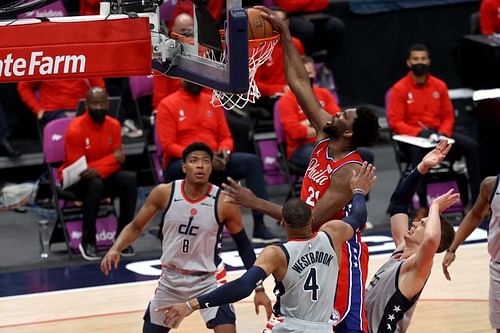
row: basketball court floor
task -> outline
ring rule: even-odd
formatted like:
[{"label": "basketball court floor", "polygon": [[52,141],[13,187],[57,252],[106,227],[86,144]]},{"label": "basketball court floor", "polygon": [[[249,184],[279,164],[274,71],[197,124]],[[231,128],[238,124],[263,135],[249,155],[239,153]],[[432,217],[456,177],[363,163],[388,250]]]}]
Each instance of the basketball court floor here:
[{"label": "basketball court floor", "polygon": [[[159,260],[132,261],[125,261],[107,278],[100,273],[98,262],[71,267],[40,269],[24,272],[0,274],[0,283],[3,287],[0,293],[0,332],[18,333],[25,332],[50,333],[59,332],[85,333],[90,332],[141,332],[143,312],[155,289]],[[452,282],[445,280],[441,270],[442,253],[436,256],[433,271],[419,302],[409,332],[413,333],[428,330],[435,332],[493,332],[488,321],[488,257],[485,230],[478,229],[457,252],[457,260],[450,268]],[[251,296],[235,304],[238,332],[262,332],[266,322],[263,311],[256,317]],[[386,231],[364,236],[370,248],[370,276],[386,260],[391,248],[391,240]],[[208,332],[199,314],[195,313],[184,320],[177,332]],[[223,259],[231,270],[228,275],[230,280],[238,277],[241,273],[242,264],[235,252],[224,252]],[[267,279],[264,284],[271,298],[272,279]]]}]

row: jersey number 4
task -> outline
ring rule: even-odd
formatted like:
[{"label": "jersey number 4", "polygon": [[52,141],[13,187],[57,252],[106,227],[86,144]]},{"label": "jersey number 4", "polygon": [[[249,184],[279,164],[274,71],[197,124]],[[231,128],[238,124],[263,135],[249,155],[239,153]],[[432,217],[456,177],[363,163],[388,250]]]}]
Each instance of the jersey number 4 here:
[{"label": "jersey number 4", "polygon": [[320,288],[320,287],[317,282],[317,271],[315,267],[311,267],[309,270],[308,274],[304,283],[303,288],[305,292],[311,292],[311,300],[315,303],[318,299],[318,292]]}]

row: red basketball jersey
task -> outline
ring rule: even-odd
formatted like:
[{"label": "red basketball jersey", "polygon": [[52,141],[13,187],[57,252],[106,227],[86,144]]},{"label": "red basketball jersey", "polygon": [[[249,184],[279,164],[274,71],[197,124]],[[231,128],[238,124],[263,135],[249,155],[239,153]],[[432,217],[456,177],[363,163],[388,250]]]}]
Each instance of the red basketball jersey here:
[{"label": "red basketball jersey", "polygon": [[[312,208],[313,208],[329,187],[331,178],[335,172],[343,166],[349,163],[355,163],[362,164],[363,160],[357,151],[353,151],[347,154],[341,160],[334,160],[329,154],[328,145],[330,141],[330,138],[325,138],[317,143],[314,149],[307,169],[304,176],[301,191],[301,199]],[[344,209],[331,216],[332,219],[339,219],[345,216]]]}]

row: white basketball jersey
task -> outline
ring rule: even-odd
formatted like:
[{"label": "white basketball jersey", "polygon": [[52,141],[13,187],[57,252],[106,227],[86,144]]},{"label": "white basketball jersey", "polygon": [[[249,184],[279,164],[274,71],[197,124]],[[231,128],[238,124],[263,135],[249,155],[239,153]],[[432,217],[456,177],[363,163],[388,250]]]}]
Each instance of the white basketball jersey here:
[{"label": "white basketball jersey", "polygon": [[338,269],[338,262],[333,243],[328,234],[320,230],[309,240],[290,240],[281,246],[287,258],[288,264],[287,272],[282,282],[277,282],[276,289],[278,290],[277,301],[274,307],[275,314],[286,317],[283,324],[287,324],[287,317],[308,321],[327,323],[332,315],[333,304],[337,285]]},{"label": "white basketball jersey", "polygon": [[163,236],[161,261],[163,265],[191,271],[204,272],[217,272],[217,265],[220,261],[219,253],[223,227],[219,222],[217,211],[218,198],[220,193],[219,187],[211,184],[205,196],[195,201],[190,200],[184,193],[184,180],[172,181],[172,192],[168,206],[163,215]]},{"label": "white basketball jersey", "polygon": [[488,240],[488,251],[493,261],[500,263],[500,175],[498,175],[496,181],[496,185],[492,194],[490,201],[491,216],[489,225]]}]

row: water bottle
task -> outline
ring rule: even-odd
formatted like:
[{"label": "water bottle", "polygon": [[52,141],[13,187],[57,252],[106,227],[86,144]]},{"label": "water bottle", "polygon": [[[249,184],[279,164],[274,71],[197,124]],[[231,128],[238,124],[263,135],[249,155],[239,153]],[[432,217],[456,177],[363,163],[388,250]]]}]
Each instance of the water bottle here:
[{"label": "water bottle", "polygon": [[39,230],[40,248],[40,252],[41,258],[45,259],[48,258],[49,254],[49,246],[50,237],[49,224],[49,220],[43,219],[44,220],[39,220]]}]

